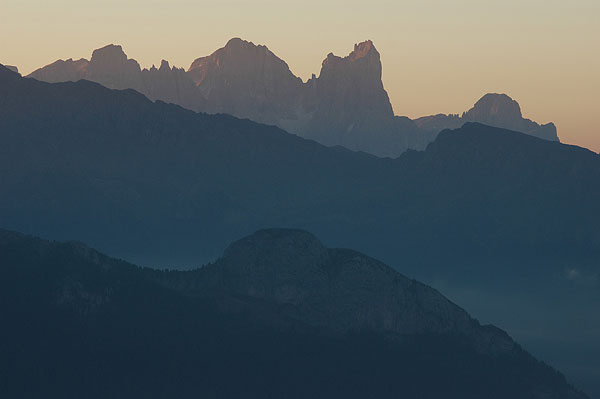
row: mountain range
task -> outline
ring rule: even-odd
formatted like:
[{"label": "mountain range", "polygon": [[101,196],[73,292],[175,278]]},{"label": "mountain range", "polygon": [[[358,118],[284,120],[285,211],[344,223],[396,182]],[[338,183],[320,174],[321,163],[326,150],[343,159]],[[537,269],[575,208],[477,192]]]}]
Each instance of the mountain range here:
[{"label": "mountain range", "polygon": [[337,147],[331,148],[272,127],[226,115],[198,114],[175,105],[149,99],[133,90],[112,90],[88,81],[50,84],[26,78],[0,66],[0,181],[4,196],[0,195],[0,226],[58,240],[79,239],[116,256],[153,267],[195,267],[216,258],[228,242],[267,226],[297,227],[317,233],[328,246],[352,248],[369,253],[410,275],[441,289],[480,318],[500,323],[538,356],[550,360],[586,391],[597,392],[600,352],[596,332],[600,325],[596,312],[600,303],[597,287],[600,227],[599,200],[600,156],[591,151],[477,123],[467,123],[459,129],[442,131],[424,151],[407,151],[396,159],[382,158]]},{"label": "mountain range", "polygon": [[[214,258],[223,243],[265,226],[297,225],[363,250],[381,256],[382,242],[392,242],[410,256],[442,257],[441,252],[509,257],[546,255],[553,259],[596,255],[600,247],[599,215],[596,205],[599,199],[600,157],[591,151],[475,123],[441,133],[423,152],[411,151],[396,159],[380,158],[339,148],[329,148],[272,127],[223,115],[198,114],[163,102],[154,103],[133,90],[115,91],[90,82],[50,84],[24,78],[4,68],[0,72],[0,104],[5,111],[0,116],[3,186],[12,193],[0,199],[2,216],[7,227],[57,238],[79,238],[107,251],[141,263],[161,265],[175,260],[170,252],[179,244],[180,263],[202,263]],[[96,226],[97,236],[90,236],[88,225]],[[432,252],[427,248],[434,244],[440,251]],[[372,240],[363,239],[367,230]]]},{"label": "mountain range", "polygon": [[395,116],[381,79],[382,69],[379,53],[370,40],[357,44],[349,55],[342,58],[330,53],[323,62],[319,77],[314,75],[305,82],[293,74],[286,63],[264,46],[235,38],[210,55],[196,59],[187,70],[171,67],[164,59],[159,68],[142,69],[136,60],[128,59],[121,46],[109,45],[94,51],[90,60],[60,60],[35,71],[28,76],[39,80],[53,83],[86,79],[114,89],[134,89],[151,99],[172,103],[197,112],[224,113],[262,123],[275,125],[291,133],[317,141],[327,146],[340,145],[350,149],[363,151],[380,156],[396,157],[408,149],[422,150],[444,128],[457,128],[466,122],[477,122],[522,132],[549,140],[559,141],[554,124],[540,125],[522,117],[519,105],[506,95],[487,94],[460,118],[456,115],[439,115],[420,118],[413,121],[406,117]]},{"label": "mountain range", "polygon": [[260,231],[231,244],[216,262],[187,272],[161,271],[142,268],[106,256],[78,242],[56,243],[0,229],[0,304],[4,325],[0,334],[2,391],[10,397],[175,397],[263,398],[366,397],[472,398],[583,399],[587,397],[568,384],[563,375],[533,358],[503,331],[491,325],[482,325],[432,288],[404,276],[381,262],[347,249],[328,249],[310,233],[298,230],[274,229]]}]

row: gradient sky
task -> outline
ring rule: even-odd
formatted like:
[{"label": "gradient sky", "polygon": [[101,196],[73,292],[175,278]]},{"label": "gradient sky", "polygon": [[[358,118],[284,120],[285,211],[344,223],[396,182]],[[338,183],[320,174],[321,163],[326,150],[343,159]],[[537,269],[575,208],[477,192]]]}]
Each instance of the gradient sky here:
[{"label": "gradient sky", "polygon": [[186,69],[195,58],[205,55],[224,45],[229,38],[238,37],[265,45],[287,62],[294,73],[304,79],[319,71],[321,62],[329,52],[346,56],[356,42],[371,38],[382,55],[384,84],[389,94],[396,114],[414,117],[438,113],[462,113],[486,92],[505,92],[520,103],[525,117],[541,122],[555,121],[561,141],[600,151],[599,107],[600,103],[600,0],[514,0],[492,1],[479,0],[435,1],[431,0],[389,1],[380,0],[360,1],[289,1],[256,0],[252,1],[127,0],[0,0],[0,63],[16,65],[24,74],[60,58],[89,58],[92,50],[110,43],[122,44],[129,57],[137,59],[144,68],[159,63],[162,58]]}]

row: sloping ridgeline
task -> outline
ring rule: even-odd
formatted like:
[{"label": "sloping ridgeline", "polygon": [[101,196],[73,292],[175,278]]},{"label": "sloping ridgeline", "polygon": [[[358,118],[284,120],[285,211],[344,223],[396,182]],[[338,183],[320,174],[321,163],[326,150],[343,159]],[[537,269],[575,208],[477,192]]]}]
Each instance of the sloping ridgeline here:
[{"label": "sloping ridgeline", "polygon": [[483,326],[432,288],[407,278],[378,261],[354,251],[325,248],[314,236],[302,230],[263,230],[233,243],[217,262],[189,272],[162,271],[140,268],[104,255],[77,242],[58,243],[0,230],[0,307],[3,317],[0,369],[0,389],[10,397],[124,397],[313,398],[317,397],[500,398],[585,398],[567,383],[562,375],[534,359],[501,330],[492,326]]},{"label": "sloping ridgeline", "polygon": [[338,148],[329,148],[271,127],[222,115],[197,114],[172,105],[152,102],[134,91],[113,91],[89,82],[50,84],[22,78],[7,69],[0,68],[0,226],[57,240],[83,240],[102,251],[144,265],[166,267],[198,266],[216,258],[229,242],[264,227],[297,227],[316,233],[329,246],[358,249],[440,289],[482,319],[502,325],[543,359],[551,362],[589,390],[598,380],[600,349],[595,332],[599,325],[598,257],[600,253],[600,157],[588,150],[472,123],[455,130],[442,132],[424,152],[408,152],[397,159],[383,159]]},{"label": "sloping ridgeline", "polygon": [[228,241],[261,228],[276,226],[302,227],[315,232],[333,244],[365,250],[394,264],[407,259],[418,261],[475,258],[532,257],[594,259],[600,254],[600,157],[590,151],[478,124],[468,124],[454,131],[445,131],[423,152],[409,152],[397,159],[384,159],[339,148],[329,148],[270,127],[222,115],[197,114],[176,106],[151,102],[133,90],[113,91],[89,82],[50,84],[22,78],[7,69],[0,68],[0,176],[6,195],[0,196],[0,223],[9,228],[59,239],[81,239],[105,251],[139,263],[154,265],[198,265],[215,258]]}]

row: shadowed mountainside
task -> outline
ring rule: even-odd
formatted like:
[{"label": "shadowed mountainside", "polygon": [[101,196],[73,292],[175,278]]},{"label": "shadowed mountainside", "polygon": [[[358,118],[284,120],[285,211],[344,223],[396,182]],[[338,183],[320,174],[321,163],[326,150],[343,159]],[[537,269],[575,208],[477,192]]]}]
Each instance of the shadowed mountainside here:
[{"label": "shadowed mountainside", "polygon": [[[371,254],[391,265],[405,265],[403,272],[451,293],[468,309],[477,309],[477,317],[502,321],[503,326],[546,359],[547,350],[559,352],[552,362],[574,378],[584,365],[592,382],[600,369],[597,338],[599,297],[596,283],[600,245],[600,186],[600,156],[587,150],[474,123],[442,132],[424,152],[409,151],[397,159],[384,159],[339,148],[329,148],[270,127],[224,115],[203,115],[160,102],[153,103],[133,90],[115,91],[90,82],[50,84],[22,78],[0,67],[0,176],[3,193],[0,197],[0,224],[8,228],[60,240],[81,239],[108,253],[148,266],[193,267],[215,258],[228,241],[268,226],[298,227],[317,233],[330,246],[353,248]],[[573,353],[573,345],[581,348],[585,356],[566,360],[562,354]],[[583,328],[564,331],[564,327],[578,324]],[[541,340],[549,343],[541,348],[532,344]]]},{"label": "shadowed mountainside", "polygon": [[0,305],[5,323],[1,333],[3,392],[16,395],[78,397],[251,397],[376,397],[467,398],[586,398],[566,383],[564,376],[534,359],[502,331],[492,326],[482,326],[436,291],[402,275],[383,264],[354,251],[326,248],[310,234],[300,230],[263,230],[232,244],[216,263],[191,272],[169,272],[144,269],[107,257],[79,243],[54,243],[0,229]]},{"label": "shadowed mountainside", "polygon": [[[327,148],[271,127],[229,117],[198,114],[164,103],[153,103],[134,91],[112,91],[90,82],[49,84],[23,78],[2,68],[0,102],[4,111],[0,117],[2,159],[0,163],[5,187],[12,195],[0,198],[5,226],[58,238],[78,237],[110,252],[136,260],[166,264],[205,261],[216,256],[215,250],[235,237],[268,225],[296,225],[385,257],[382,248],[399,248],[410,257],[444,257],[450,251],[458,256],[503,256],[593,257],[600,247],[598,220],[600,160],[597,153],[479,124],[468,124],[459,130],[443,132],[424,152],[409,152],[394,161],[336,148]],[[369,232],[369,241],[359,232]]]}]

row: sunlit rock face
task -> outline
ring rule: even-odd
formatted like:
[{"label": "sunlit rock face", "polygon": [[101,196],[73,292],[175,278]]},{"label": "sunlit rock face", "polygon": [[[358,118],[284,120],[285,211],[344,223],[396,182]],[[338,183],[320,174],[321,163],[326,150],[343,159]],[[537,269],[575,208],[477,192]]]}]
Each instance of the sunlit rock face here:
[{"label": "sunlit rock face", "polygon": [[430,132],[422,132],[407,118],[395,116],[381,79],[382,67],[379,54],[371,40],[356,44],[353,51],[345,58],[329,54],[323,62],[320,74],[304,82],[293,74],[287,64],[265,47],[235,37],[211,55],[196,59],[187,71],[171,66],[164,59],[159,68],[141,69],[136,60],[128,59],[120,45],[109,45],[94,51],[91,60],[61,60],[33,72],[29,77],[48,82],[76,81],[84,78],[114,89],[135,89],[151,99],[174,103],[198,112],[225,113],[263,123],[275,125],[300,136],[310,138],[327,145],[339,145],[381,156],[397,156],[409,148],[422,149],[436,136]]},{"label": "sunlit rock face", "polygon": [[294,112],[301,91],[302,81],[291,73],[287,63],[275,56],[268,48],[234,37],[226,45],[209,56],[196,59],[188,70],[188,75],[194,82],[206,104],[198,109],[210,113],[227,113],[240,117],[271,124],[278,124],[282,120],[295,118]]},{"label": "sunlit rock face", "polygon": [[363,151],[380,156],[396,157],[408,149],[423,150],[444,128],[457,128],[466,122],[478,122],[522,132],[550,140],[558,140],[554,124],[540,125],[522,117],[519,105],[506,95],[488,94],[478,101],[475,106],[461,117],[457,115],[439,115],[424,117],[413,121],[408,118],[395,116],[387,93],[382,82],[382,66],[379,53],[371,40],[356,44],[348,56],[342,57],[330,53],[323,62],[319,76],[314,75],[305,82],[293,74],[288,65],[265,46],[235,38],[210,55],[196,59],[187,70],[170,66],[164,59],[159,68],[141,69],[137,61],[128,58],[121,46],[111,44],[94,51],[90,60],[61,60],[33,72],[29,77],[48,82],[90,80],[114,89],[134,89],[152,99],[176,104],[198,112],[223,113],[277,126],[287,131],[329,146],[340,145],[353,150]]}]

